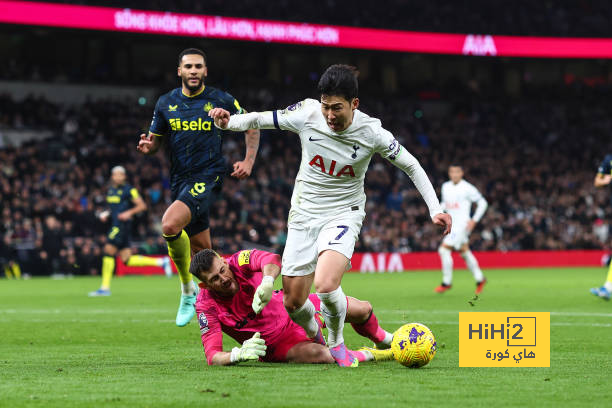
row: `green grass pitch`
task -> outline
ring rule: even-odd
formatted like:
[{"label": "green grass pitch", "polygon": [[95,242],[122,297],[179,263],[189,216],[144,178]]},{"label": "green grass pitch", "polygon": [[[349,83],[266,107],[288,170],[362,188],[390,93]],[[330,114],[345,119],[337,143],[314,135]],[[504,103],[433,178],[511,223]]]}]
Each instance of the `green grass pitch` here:
[{"label": "green grass pitch", "polygon": [[[432,293],[441,276],[439,272],[415,272],[395,274],[346,274],[342,285],[347,294],[371,301],[383,327],[392,332],[404,322],[418,321],[428,325],[436,336],[440,349],[432,362],[422,369],[408,369],[395,362],[364,363],[356,369],[343,369],[330,365],[295,365],[252,363],[229,367],[210,367],[206,365],[195,319],[185,328],[175,327],[174,320],[179,294],[178,278],[129,277],[114,279],[112,298],[87,298],[85,293],[96,288],[100,281],[96,278],[78,278],[66,280],[35,279],[24,281],[0,281],[0,407],[250,407],[328,407],[486,406],[581,407],[610,406],[612,399],[612,304],[588,294],[589,287],[601,284],[606,275],[603,268],[567,269],[526,269],[485,271],[489,282],[481,297],[471,306],[474,283],[468,271],[455,271],[454,289],[442,295]],[[458,315],[459,311],[551,311],[551,368],[458,368]],[[348,326],[345,330],[346,345],[354,348],[367,343]],[[225,347],[229,348],[236,343],[226,338]]]}]

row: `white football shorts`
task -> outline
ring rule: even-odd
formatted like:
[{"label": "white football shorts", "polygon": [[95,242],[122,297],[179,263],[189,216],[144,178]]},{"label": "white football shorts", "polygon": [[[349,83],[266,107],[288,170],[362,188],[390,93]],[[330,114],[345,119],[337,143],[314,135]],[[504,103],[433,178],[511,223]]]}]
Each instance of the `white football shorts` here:
[{"label": "white football shorts", "polygon": [[359,235],[365,215],[364,211],[360,209],[353,210],[349,209],[347,211],[330,217],[316,217],[299,213],[295,211],[290,211],[288,226],[288,235],[282,258],[282,275],[291,276],[305,276],[315,272],[317,262],[319,254],[326,250],[334,250],[344,255],[350,260],[353,255],[355,243]]},{"label": "white football shorts", "polygon": [[448,235],[444,237],[443,242],[444,244],[452,247],[458,251],[465,244],[469,243],[469,234],[466,229],[467,223],[461,225],[457,225],[453,223],[451,231]]}]

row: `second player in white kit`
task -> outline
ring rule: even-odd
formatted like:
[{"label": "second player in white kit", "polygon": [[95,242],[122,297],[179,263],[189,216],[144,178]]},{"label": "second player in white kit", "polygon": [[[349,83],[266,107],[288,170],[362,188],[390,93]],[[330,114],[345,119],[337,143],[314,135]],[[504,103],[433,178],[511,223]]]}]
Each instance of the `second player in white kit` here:
[{"label": "second player in white kit", "polygon": [[432,221],[450,231],[451,218],[443,212],[431,183],[417,160],[386,130],[382,128],[380,121],[358,110],[357,83],[355,68],[334,64],[323,75],[319,83],[321,101],[307,99],[280,110],[231,116],[221,109],[213,109],[210,113],[218,127],[235,131],[244,128],[274,128],[291,131],[299,135],[302,148],[302,157],[293,192],[288,223],[288,236],[282,261],[284,304],[292,319],[304,328],[309,337],[318,338],[320,329],[314,318],[315,309],[308,297],[313,280],[328,330],[328,345],[335,360],[342,366],[354,366],[358,363],[345,346],[342,332],[346,311],[346,298],[340,286],[343,273],[347,270],[365,215],[364,177],[372,156],[377,153],[408,174],[427,204]]},{"label": "second player in white kit", "polygon": [[[442,185],[441,192],[442,206],[446,212],[452,216],[453,223],[451,231],[443,240],[438,251],[441,259],[443,276],[442,284],[436,288],[436,292],[441,293],[451,288],[453,269],[452,250],[459,251],[473,275],[477,283],[476,294],[480,293],[486,282],[478,263],[469,247],[469,236],[475,226],[482,218],[488,206],[487,202],[475,186],[463,179],[463,168],[459,165],[450,165],[449,170],[449,180]],[[474,203],[478,204],[472,216],[471,210]]]}]

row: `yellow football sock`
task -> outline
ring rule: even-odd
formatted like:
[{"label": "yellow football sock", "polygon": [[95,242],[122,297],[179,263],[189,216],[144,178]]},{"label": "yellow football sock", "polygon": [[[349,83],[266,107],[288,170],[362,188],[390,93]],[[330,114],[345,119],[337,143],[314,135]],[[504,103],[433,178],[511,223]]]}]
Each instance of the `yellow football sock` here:
[{"label": "yellow football sock", "polygon": [[612,262],[610,262],[609,267],[607,278],[607,282],[612,283]]},{"label": "yellow football sock", "polygon": [[[20,266],[17,262],[13,263],[12,268],[13,277],[16,279],[20,279],[21,277],[21,271]],[[610,279],[610,276],[609,277]]]},{"label": "yellow football sock", "polygon": [[9,266],[5,266],[4,269],[5,277],[8,279],[12,279],[12,271],[10,267]]},{"label": "yellow football sock", "polygon": [[169,255],[176,265],[180,280],[183,284],[187,284],[193,280],[192,276],[189,270],[191,258],[190,240],[185,231],[181,231],[178,235],[172,236],[163,235],[167,242]]},{"label": "yellow football sock", "polygon": [[146,266],[160,266],[160,259],[152,257],[139,255],[131,255],[126,264],[126,265],[131,267]]},{"label": "yellow football sock", "polygon": [[110,289],[110,285],[112,277],[115,267],[115,257],[106,255],[104,255],[102,261],[102,280],[101,289],[108,290]]}]

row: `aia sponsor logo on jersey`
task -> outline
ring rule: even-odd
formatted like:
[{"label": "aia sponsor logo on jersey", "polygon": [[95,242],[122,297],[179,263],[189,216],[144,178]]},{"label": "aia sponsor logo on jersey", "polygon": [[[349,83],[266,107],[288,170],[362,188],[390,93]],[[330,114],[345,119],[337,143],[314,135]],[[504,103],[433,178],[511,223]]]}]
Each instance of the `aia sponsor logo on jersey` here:
[{"label": "aia sponsor logo on jersey", "polygon": [[309,163],[309,165],[320,170],[320,171],[329,175],[337,177],[348,176],[353,178],[355,177],[354,168],[350,165],[344,165],[342,168],[335,160],[331,160],[328,166],[324,159],[319,155],[315,155]]},{"label": "aia sponsor logo on jersey", "polygon": [[445,204],[447,209],[460,209],[460,203],[458,202],[450,202]]}]

